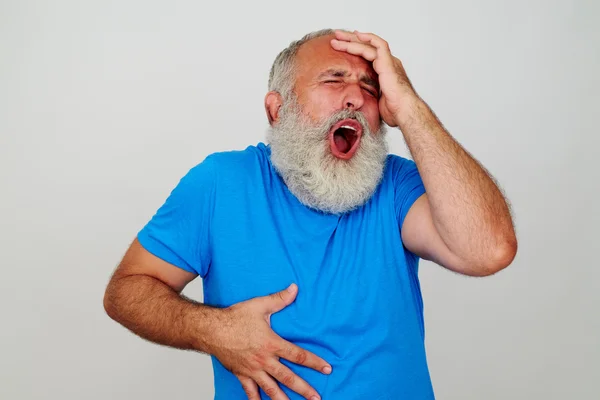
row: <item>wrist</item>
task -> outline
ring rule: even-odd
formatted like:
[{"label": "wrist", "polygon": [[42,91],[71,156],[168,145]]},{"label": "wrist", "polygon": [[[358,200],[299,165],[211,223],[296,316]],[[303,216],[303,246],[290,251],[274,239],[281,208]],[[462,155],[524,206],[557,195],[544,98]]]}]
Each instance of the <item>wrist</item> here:
[{"label": "wrist", "polygon": [[219,308],[208,306],[201,304],[196,304],[187,316],[187,323],[190,340],[190,344],[193,350],[209,354],[213,354],[215,348],[221,340],[220,335],[223,331],[224,324],[226,320],[227,308]]},{"label": "wrist", "polygon": [[395,119],[399,128],[402,130],[406,128],[423,117],[425,109],[425,105],[423,101],[418,96],[414,95],[415,96],[408,96],[403,103],[403,107],[401,107],[395,115]]}]

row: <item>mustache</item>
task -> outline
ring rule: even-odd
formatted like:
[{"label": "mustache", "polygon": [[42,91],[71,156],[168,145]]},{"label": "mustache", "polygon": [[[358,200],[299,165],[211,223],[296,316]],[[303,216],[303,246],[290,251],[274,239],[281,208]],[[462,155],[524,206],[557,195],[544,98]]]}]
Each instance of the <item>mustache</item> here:
[{"label": "mustache", "polygon": [[367,119],[363,112],[349,109],[344,109],[334,113],[327,117],[320,120],[317,126],[323,134],[327,134],[333,125],[343,120],[350,119],[355,120],[360,123],[363,129],[363,135],[372,135]]},{"label": "mustache", "polygon": [[[346,108],[338,110],[317,120],[311,119],[304,109],[293,96],[292,98],[285,100],[280,111],[281,119],[281,125],[279,128],[285,131],[296,131],[301,128],[304,134],[300,136],[299,140],[313,141],[319,138],[325,139],[333,125],[345,119],[351,119],[356,121],[362,126],[363,132],[363,136],[373,137],[376,132],[372,131],[365,115],[363,111]],[[380,122],[382,121],[380,116]]]}]

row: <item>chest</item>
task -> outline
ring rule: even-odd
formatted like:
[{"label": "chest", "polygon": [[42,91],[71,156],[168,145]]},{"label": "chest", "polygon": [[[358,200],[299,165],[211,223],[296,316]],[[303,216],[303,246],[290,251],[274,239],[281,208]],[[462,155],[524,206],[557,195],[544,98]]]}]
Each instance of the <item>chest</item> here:
[{"label": "chest", "polygon": [[258,296],[263,296],[282,290],[294,282],[299,286],[299,292],[293,308],[313,316],[316,310],[321,310],[324,317],[333,313],[339,316],[355,314],[361,310],[392,302],[403,284],[407,283],[405,256],[393,210],[375,201],[355,212],[341,216],[323,216],[315,214],[304,214],[289,204],[282,204],[280,208],[269,198],[263,203],[255,200],[251,207],[237,206],[216,218],[213,227],[211,264],[205,282],[205,300],[221,306],[226,306]]}]

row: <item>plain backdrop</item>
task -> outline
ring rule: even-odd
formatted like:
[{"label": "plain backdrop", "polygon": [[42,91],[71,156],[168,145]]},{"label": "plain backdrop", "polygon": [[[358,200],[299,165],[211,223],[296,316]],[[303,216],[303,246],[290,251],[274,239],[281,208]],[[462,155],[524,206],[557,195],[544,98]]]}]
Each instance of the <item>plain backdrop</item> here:
[{"label": "plain backdrop", "polygon": [[[131,241],[187,170],[215,151],[241,149],[264,140],[267,124],[263,103],[270,65],[280,50],[309,31],[330,27],[374,32],[388,41],[394,54],[402,60],[415,87],[461,144],[488,168],[505,191],[513,207],[520,247],[514,263],[507,269],[489,278],[469,278],[448,272],[435,264],[422,261],[420,276],[424,299],[428,361],[438,399],[600,399],[600,286],[599,282],[600,170],[598,165],[600,98],[600,4],[596,1],[301,1],[202,2],[198,1],[4,1],[0,1],[0,399],[210,399],[213,395],[212,369],[207,355],[167,348],[142,340],[108,318],[101,304],[107,281]],[[408,156],[401,131],[392,129],[389,136],[392,153]],[[195,280],[183,293],[201,301],[201,282]]]}]

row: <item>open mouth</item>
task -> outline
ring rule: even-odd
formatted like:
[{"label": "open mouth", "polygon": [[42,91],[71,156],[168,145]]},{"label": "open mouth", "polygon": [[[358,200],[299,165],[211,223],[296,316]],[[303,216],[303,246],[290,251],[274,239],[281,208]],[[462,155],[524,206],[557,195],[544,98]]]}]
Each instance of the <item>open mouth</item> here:
[{"label": "open mouth", "polygon": [[351,158],[358,148],[363,131],[362,126],[359,122],[353,119],[347,119],[340,121],[333,126],[330,131],[329,137],[332,154],[338,158],[347,160]]}]

